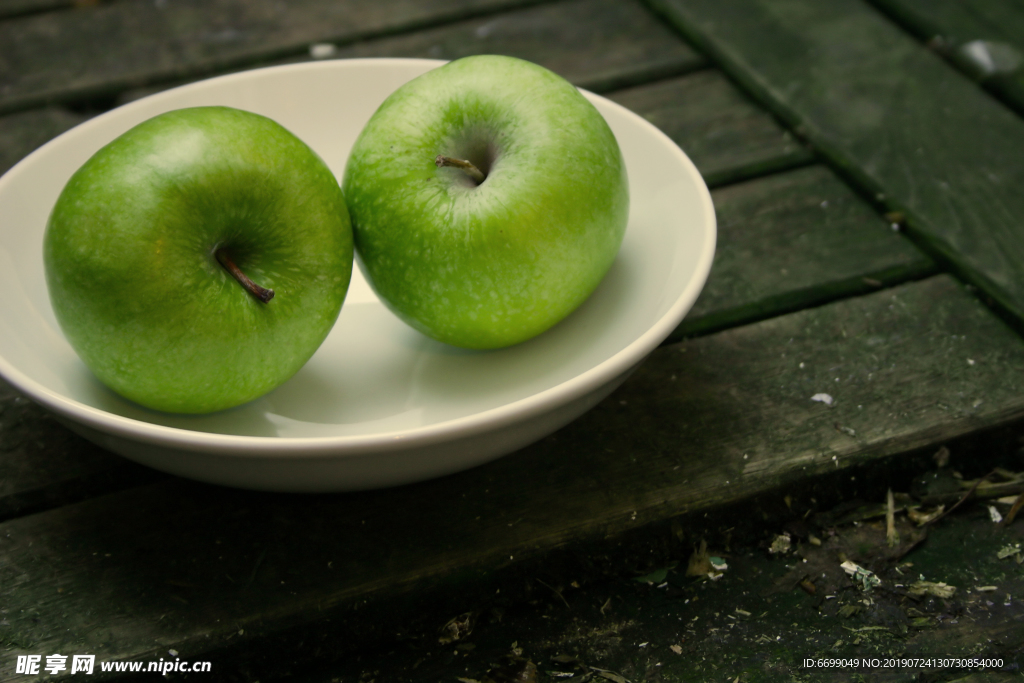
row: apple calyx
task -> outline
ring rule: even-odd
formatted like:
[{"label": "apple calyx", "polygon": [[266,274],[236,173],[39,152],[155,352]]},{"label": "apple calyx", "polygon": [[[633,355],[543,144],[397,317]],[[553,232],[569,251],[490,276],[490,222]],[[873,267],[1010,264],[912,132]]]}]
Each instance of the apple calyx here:
[{"label": "apple calyx", "polygon": [[233,261],[227,253],[226,248],[220,247],[213,253],[216,259],[250,294],[262,302],[267,304],[274,296],[274,291],[263,287],[253,282]]},{"label": "apple calyx", "polygon": [[474,164],[467,160],[458,159],[442,155],[438,155],[435,159],[435,165],[439,168],[446,166],[458,168],[462,170],[474,180],[478,185],[484,181],[486,177]]}]

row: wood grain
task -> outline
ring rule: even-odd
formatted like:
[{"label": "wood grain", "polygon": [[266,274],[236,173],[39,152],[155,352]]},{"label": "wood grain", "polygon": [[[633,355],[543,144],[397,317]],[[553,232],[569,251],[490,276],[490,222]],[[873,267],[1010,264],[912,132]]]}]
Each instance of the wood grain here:
[{"label": "wood grain", "polygon": [[4,174],[19,161],[44,143],[84,121],[87,117],[55,106],[0,117],[0,175]]},{"label": "wood grain", "polygon": [[[467,19],[424,30],[342,44],[326,41],[316,45],[325,59],[400,57],[452,60],[475,54],[501,54],[529,60],[552,70],[579,86],[599,93],[690,72],[708,66],[706,59],[691,48],[636,0],[568,0],[557,3],[511,10],[500,14]],[[187,81],[175,81],[142,88],[132,88],[119,95],[118,102],[123,103]],[[315,60],[310,51],[281,59],[260,63],[264,65],[288,64]]]},{"label": "wood grain", "polygon": [[1020,114],[1024,112],[1024,7],[1020,3],[998,0],[870,0],[873,4],[964,71],[968,75],[986,86]]},{"label": "wood grain", "polygon": [[828,169],[820,165],[779,174],[715,190],[712,194],[718,222],[718,242],[712,271],[698,301],[670,339],[732,327],[844,297],[857,295],[936,272],[934,263],[880,217],[876,212]]},{"label": "wood grain", "polygon": [[3,19],[23,15],[60,9],[66,9],[77,5],[76,0],[0,0],[0,19]]},{"label": "wood grain", "polygon": [[239,66],[306,52],[310,44],[323,41],[352,42],[373,36],[406,31],[532,3],[536,0],[352,0],[342,3],[325,0],[291,0],[288,4],[272,0],[177,0],[165,3],[148,0],[128,0],[77,10],[40,13],[13,18],[0,23],[0,113],[47,103],[109,96],[121,90],[158,81],[195,77]]},{"label": "wood grain", "polygon": [[1024,168],[1017,150],[1024,149],[1024,121],[870,7],[856,0],[817,2],[813,0],[649,0],[651,4],[722,65],[744,88],[808,139],[845,174],[892,211],[905,215],[909,234],[984,291],[1019,320],[1024,318],[1024,226],[1018,218],[1024,214]]},{"label": "wood grain", "polygon": [[[636,2],[611,0],[573,0],[451,23],[442,27],[335,48],[331,58],[347,58],[395,56],[452,59],[473,54],[507,54],[540,63],[583,87],[599,91],[625,83],[643,82],[704,67],[707,62]],[[0,174],[41,144],[90,116],[54,106],[0,117]],[[131,88],[117,97],[123,103],[166,88],[160,85],[143,88]],[[276,60],[275,64],[314,59],[306,52],[300,57]],[[763,144],[755,134],[732,145]],[[725,108],[732,104],[726,95],[715,102]],[[722,111],[705,112],[705,118],[722,116]],[[782,135],[777,129],[764,134]],[[761,112],[760,117],[770,124],[770,119]],[[332,42],[321,46],[333,48]],[[750,118],[758,117],[755,109]]]},{"label": "wood grain", "polygon": [[451,24],[429,30],[341,47],[334,56],[338,58],[376,57],[381,56],[414,57],[451,60],[475,54],[501,54],[527,59],[553,70],[580,87],[599,92],[679,74],[706,66],[708,62],[636,0],[571,0]]},{"label": "wood grain", "polygon": [[709,69],[686,76],[610,93],[611,99],[640,114],[664,132],[680,146],[697,166],[709,188],[811,163],[814,159],[813,153],[796,139],[763,109],[749,100],[716,69]]},{"label": "wood grain", "polygon": [[[1024,343],[951,278],[944,276],[738,328],[656,351],[620,389],[586,416],[537,444],[486,466],[431,482],[364,494],[303,496],[246,493],[174,480],[101,497],[0,524],[0,603],[7,609],[0,631],[9,659],[20,653],[89,652],[100,658],[156,659],[172,648],[184,659],[198,659],[227,646],[296,626],[344,621],[353,609],[372,609],[378,599],[455,576],[464,590],[496,569],[541,556],[568,543],[599,539],[682,513],[731,502],[798,480],[872,461],[1024,416]],[[831,406],[811,399],[824,392],[833,398]],[[15,680],[9,669],[1,669],[1,680]],[[387,624],[387,615],[375,613],[375,623]]]},{"label": "wood grain", "polygon": [[56,421],[50,414],[18,393],[0,378],[0,521],[83,499],[90,496],[156,480],[161,475],[117,457],[73,434]]}]

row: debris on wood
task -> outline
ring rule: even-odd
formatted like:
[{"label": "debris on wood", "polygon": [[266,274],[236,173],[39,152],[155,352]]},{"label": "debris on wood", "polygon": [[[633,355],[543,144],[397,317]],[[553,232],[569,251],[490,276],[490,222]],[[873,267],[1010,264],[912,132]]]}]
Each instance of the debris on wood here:
[{"label": "debris on wood", "polygon": [[898,533],[895,524],[895,502],[893,493],[890,487],[887,492],[886,528],[887,545],[892,548],[898,545],[900,541]]},{"label": "debris on wood", "polygon": [[930,511],[924,511],[918,506],[908,506],[905,511],[908,518],[915,524],[920,527],[928,524],[940,516],[941,516],[945,509],[945,505],[939,505]]},{"label": "debris on wood", "polygon": [[538,683],[538,668],[531,660],[524,658],[518,654],[513,653],[502,658],[500,662],[490,668],[480,683]]},{"label": "debris on wood", "polygon": [[852,428],[841,425],[838,423],[834,423],[834,428],[838,431],[852,437],[856,436],[856,431]]},{"label": "debris on wood", "polygon": [[884,214],[884,219],[889,223],[892,230],[897,231],[905,226],[906,218],[905,213],[898,211],[892,211]]},{"label": "debris on wood", "polygon": [[613,683],[630,683],[629,680],[619,674],[612,671],[596,668],[598,667],[588,667],[598,677],[613,681]]},{"label": "debris on wood", "polygon": [[852,561],[846,559],[840,566],[854,581],[860,585],[863,591],[869,591],[873,588],[881,585],[881,579],[871,571],[864,568]]},{"label": "debris on wood", "polygon": [[[569,655],[559,655],[551,658],[555,662],[563,665],[572,664],[574,671],[561,671],[548,669],[544,672],[548,677],[557,679],[568,678],[584,683],[591,683],[596,679],[610,680],[614,683],[632,683],[617,672],[589,665],[577,658]],[[678,654],[682,654],[682,648],[678,645],[669,647]],[[537,680],[536,677],[532,679],[522,679],[522,683],[532,683]],[[508,683],[520,683],[519,678]],[[494,681],[494,683],[505,683],[502,681]],[[648,644],[644,642],[641,647]],[[679,648],[678,652],[675,647]]]},{"label": "debris on wood", "polygon": [[1013,502],[1011,508],[1007,514],[1005,520],[1005,525],[1011,524],[1024,503],[1024,493],[1020,493]]},{"label": "debris on wood", "polygon": [[[869,520],[886,516],[888,511],[888,505],[884,503],[870,503],[872,504],[860,505],[846,510],[832,521],[831,525],[842,526],[854,522]],[[913,496],[905,493],[896,492],[893,494],[894,500],[894,513],[902,512],[908,508],[918,506]]]},{"label": "debris on wood", "polygon": [[791,550],[792,544],[792,539],[789,533],[785,532],[776,536],[775,536],[769,548],[769,552],[774,555],[777,554],[786,554]]},{"label": "debris on wood", "polygon": [[916,581],[907,588],[908,595],[915,598],[920,598],[926,595],[931,595],[938,598],[947,599],[951,598],[956,593],[956,587],[942,582],[932,582],[921,580]]},{"label": "debris on wood", "polygon": [[728,567],[726,561],[722,558],[714,556],[709,557],[709,562],[711,566],[711,570],[707,574],[708,578],[714,581],[719,579],[723,576],[725,571]]},{"label": "debris on wood", "polygon": [[863,606],[858,604],[848,604],[840,607],[838,611],[838,615],[843,618],[850,618],[858,614],[863,611]]},{"label": "debris on wood", "polygon": [[326,59],[335,55],[337,51],[337,47],[331,43],[314,43],[309,46],[309,55],[313,60]]},{"label": "debris on wood", "polygon": [[438,640],[440,644],[448,644],[463,639],[472,633],[475,616],[473,612],[467,612],[451,619],[441,628],[441,632]]},{"label": "debris on wood", "polygon": [[[552,591],[562,602],[566,607],[571,609],[570,605],[563,595],[561,591],[548,584],[541,580],[542,579],[536,578],[538,583]],[[665,570],[665,571],[667,575],[667,570]]]},{"label": "debris on wood", "polygon": [[[993,495],[991,491],[991,485],[987,483],[989,479],[999,472],[999,467],[983,477],[973,482],[961,482],[967,488],[966,492],[947,510],[933,520],[932,523],[944,517],[964,503],[967,500],[977,491],[979,496],[983,493],[988,493],[987,497],[996,497],[1003,495],[1004,491],[999,488],[999,492]],[[1014,485],[1024,486],[1024,478],[1019,482]]]},{"label": "debris on wood", "polygon": [[1018,564],[1024,563],[1024,555],[1020,543],[1015,543],[1004,546],[997,553],[997,558],[1003,560],[1011,557],[1015,558]]},{"label": "debris on wood", "polygon": [[656,585],[665,581],[671,568],[672,567],[665,567],[643,576],[635,577],[634,580],[641,583],[646,583],[652,585]]},{"label": "debris on wood", "polygon": [[993,505],[988,505],[987,507],[991,521],[994,523],[998,524],[1003,521],[1003,517],[996,507]]},{"label": "debris on wood", "polygon": [[976,490],[979,496],[985,498],[994,498],[1024,491],[1024,473],[1016,473],[1003,468],[997,467],[983,477],[973,481],[962,481],[961,487],[972,491]]}]

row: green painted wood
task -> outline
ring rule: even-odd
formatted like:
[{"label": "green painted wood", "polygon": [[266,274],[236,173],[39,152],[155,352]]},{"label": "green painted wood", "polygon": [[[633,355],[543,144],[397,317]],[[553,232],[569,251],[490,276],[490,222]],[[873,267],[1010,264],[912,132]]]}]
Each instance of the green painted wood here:
[{"label": "green painted wood", "polygon": [[1024,168],[1019,150],[1024,149],[1024,121],[870,7],[857,0],[784,0],[648,0],[691,40],[710,54],[752,94],[806,137],[841,170],[892,210],[905,214],[910,235],[944,259],[1019,319],[1024,318],[1024,197]]},{"label": "green painted wood", "polygon": [[807,164],[813,161],[814,155],[759,106],[749,100],[717,70],[709,69],[683,77],[610,93],[611,99],[642,115],[676,142],[697,166],[708,185],[713,187]]},{"label": "green painted wood", "polygon": [[813,166],[715,190],[712,194],[718,222],[718,239],[715,259],[709,279],[693,309],[670,339],[722,329],[858,294],[935,273],[935,263],[889,226],[873,209],[824,166]]},{"label": "green painted wood", "polygon": [[1024,113],[1024,7],[1021,3],[1002,0],[871,0],[873,4],[964,70],[967,74],[986,85],[1019,113]]},{"label": "green painted wood", "polygon": [[[479,468],[431,482],[362,494],[303,496],[240,492],[174,480],[105,496],[0,524],[0,640],[6,647],[0,680],[20,680],[11,670],[17,653],[95,653],[98,658],[157,659],[172,649],[189,661],[304,625],[332,629],[367,612],[376,628],[398,627],[374,608],[383,598],[458,576],[461,591],[486,579],[486,573],[540,557],[565,544],[600,539],[683,513],[732,502],[811,476],[862,464],[1024,417],[1024,342],[953,280],[941,276],[658,349],[621,388],[584,417],[536,445]],[[834,398],[831,406],[811,398],[824,392]],[[306,647],[338,647],[325,640]]]},{"label": "green painted wood", "polygon": [[[509,54],[539,63],[590,89],[602,90],[621,82],[645,81],[667,73],[676,74],[705,66],[707,61],[683,43],[638,3],[613,0],[574,0],[454,23],[440,28],[344,46],[334,51],[333,58],[396,56],[453,59],[471,54]],[[0,118],[0,174],[45,141],[87,118],[56,107],[19,113]],[[709,122],[723,116],[723,109],[742,103],[742,98],[719,95],[710,111],[704,111],[703,118]],[[736,148],[754,143],[760,153],[765,144],[755,133],[722,146],[721,155],[736,154]],[[164,88],[133,89],[123,94],[122,101],[129,101]],[[782,136],[762,112],[761,136]],[[744,111],[742,118],[757,119],[758,111]],[[789,153],[787,144],[779,144],[782,155]],[[730,166],[729,158],[719,161],[719,166]],[[288,63],[296,61],[288,58],[274,63]]]},{"label": "green painted wood", "polygon": [[76,4],[75,0],[0,0],[0,19],[8,18],[23,15],[59,9],[66,9],[72,7]]},{"label": "green painted wood", "polygon": [[119,0],[0,0],[0,19],[4,19],[31,14],[51,11],[73,9],[87,9],[103,3],[115,2]]},{"label": "green painted wood", "polygon": [[322,41],[352,42],[372,36],[405,31],[533,3],[537,0],[395,0],[385,3],[374,0],[352,0],[342,3],[327,0],[295,0],[285,3],[274,0],[175,0],[168,2],[133,0],[73,11],[43,13],[14,18],[0,23],[0,113],[51,102],[112,95],[126,88],[154,82],[193,77],[243,65],[305,52],[310,44]]},{"label": "green painted wood", "polygon": [[18,113],[0,117],[0,175],[6,172],[19,161],[44,143],[84,121],[87,117],[56,107],[50,107],[41,109]]},{"label": "green painted wood", "polygon": [[707,62],[636,0],[571,0],[457,23],[415,33],[341,47],[334,56],[340,58],[389,56],[430,58],[450,60],[475,54],[501,54],[523,58],[549,68],[579,86],[597,92],[605,92],[622,86],[678,74],[706,66]]},{"label": "green painted wood", "polygon": [[[157,474],[104,451],[68,431],[40,407],[24,397],[0,378],[0,520],[50,508],[98,494],[155,480]],[[47,141],[83,121],[87,117],[60,108],[50,107],[0,117],[0,174],[4,173],[22,158]]]},{"label": "green painted wood", "polygon": [[[430,29],[343,45],[326,42],[316,45],[326,59],[403,57],[451,60],[475,54],[499,54],[519,57],[542,65],[558,73],[580,87],[599,92],[693,71],[707,66],[707,61],[686,44],[636,0],[569,0],[552,4],[513,10],[497,15],[473,18]],[[127,90],[118,102],[130,101],[166,88],[169,84]],[[276,65],[314,60],[311,52],[267,63]]]},{"label": "green painted wood", "polygon": [[127,487],[139,485],[159,479],[162,475],[115,456],[75,435],[61,425],[47,412],[18,393],[0,378],[0,521],[28,514]]}]

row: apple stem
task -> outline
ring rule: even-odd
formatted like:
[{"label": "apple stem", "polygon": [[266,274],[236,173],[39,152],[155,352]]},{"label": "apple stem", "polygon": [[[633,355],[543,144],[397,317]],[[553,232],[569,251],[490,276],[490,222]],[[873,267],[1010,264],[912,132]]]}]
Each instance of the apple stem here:
[{"label": "apple stem", "polygon": [[474,164],[467,160],[458,159],[442,155],[438,155],[435,159],[435,165],[439,168],[445,166],[455,167],[466,172],[477,184],[481,183],[485,180],[485,176]]},{"label": "apple stem", "polygon": [[264,303],[268,303],[274,296],[274,291],[260,286],[253,282],[231,259],[224,248],[218,248],[214,254],[219,263],[251,294],[256,298]]}]

